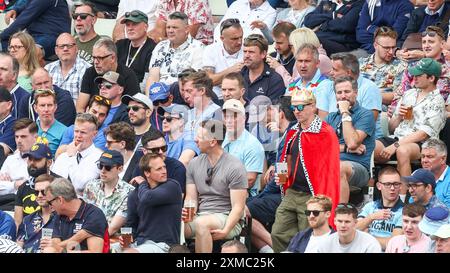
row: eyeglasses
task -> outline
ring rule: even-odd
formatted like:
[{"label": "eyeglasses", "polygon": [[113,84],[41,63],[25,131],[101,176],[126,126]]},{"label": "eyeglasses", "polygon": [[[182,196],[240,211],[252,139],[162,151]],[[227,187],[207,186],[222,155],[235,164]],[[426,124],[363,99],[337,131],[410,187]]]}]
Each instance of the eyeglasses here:
[{"label": "eyeglasses", "polygon": [[109,166],[111,165],[105,165],[98,162],[97,164],[97,168],[100,170],[104,169],[103,168],[107,171],[111,171],[111,170],[114,166],[115,165]]},{"label": "eyeglasses", "polygon": [[137,112],[141,109],[146,109],[145,107],[137,106],[138,105],[135,105],[131,106],[127,106],[127,111],[129,112],[131,109],[133,112]]},{"label": "eyeglasses", "polygon": [[419,187],[421,186],[425,186],[425,184],[423,183],[411,183],[406,186],[409,188],[413,188],[411,189],[415,190]]},{"label": "eyeglasses", "polygon": [[127,12],[125,13],[125,17],[136,17],[140,16],[140,13],[136,11],[130,11],[132,12]]},{"label": "eyeglasses", "polygon": [[114,84],[113,84],[109,82],[104,82],[98,85],[99,89],[103,88],[103,87],[109,90],[110,89],[114,87]]},{"label": "eyeglasses", "polygon": [[57,198],[58,200],[58,196],[54,198],[53,199],[48,201],[48,203],[50,206],[54,206],[52,204]]},{"label": "eyeglasses", "polygon": [[377,182],[379,183],[384,186],[384,187],[389,189],[393,186],[396,189],[401,188],[399,187],[403,184],[400,182],[387,182],[383,183],[381,182]]},{"label": "eyeglasses", "polygon": [[90,16],[94,17],[95,15],[88,13],[74,13],[73,15],[72,13],[72,18],[73,20],[77,20],[78,18],[79,16],[81,20],[85,20],[88,16]]},{"label": "eyeglasses", "polygon": [[398,46],[394,46],[390,47],[384,46],[380,44],[377,42],[376,43],[376,44],[385,50],[388,51],[392,50],[392,51],[396,49],[397,47]]},{"label": "eyeglasses", "polygon": [[67,47],[67,49],[72,49],[76,44],[77,43],[73,43],[69,44],[65,44],[55,45],[55,48],[61,49],[65,49],[63,48]]},{"label": "eyeglasses", "polygon": [[306,106],[311,104],[306,104],[304,105],[300,104],[298,105],[292,105],[290,106],[290,110],[293,111],[297,110],[299,111],[303,111],[303,110],[305,107]]},{"label": "eyeglasses", "polygon": [[221,35],[222,33],[225,29],[226,29],[230,27],[239,25],[240,27],[240,20],[236,18],[230,18],[225,20],[224,20],[221,25],[220,30]]},{"label": "eyeglasses", "polygon": [[101,56],[92,56],[93,60],[96,61],[94,60],[102,61],[107,58],[113,55],[111,54],[107,54],[109,55]]},{"label": "eyeglasses", "polygon": [[98,102],[107,105],[105,106],[109,106],[111,105],[111,101],[108,99],[104,97],[99,95],[95,95],[94,98],[94,100]]},{"label": "eyeglasses", "polygon": [[141,148],[153,154],[159,154],[160,150],[163,153],[167,151],[167,145],[164,146],[152,148],[144,147]]},{"label": "eyeglasses", "polygon": [[22,48],[24,48],[24,46],[22,45],[10,45],[8,48],[9,52],[10,51],[13,49],[16,51]]},{"label": "eyeglasses", "polygon": [[214,169],[211,167],[207,169],[207,176],[205,180],[205,183],[209,186],[211,186],[212,182],[213,173]]},{"label": "eyeglasses", "polygon": [[35,190],[35,195],[38,196],[39,196],[39,193],[43,195],[41,196],[46,196],[45,191],[46,190]]},{"label": "eyeglasses", "polygon": [[310,216],[311,214],[312,213],[314,217],[320,216],[318,215],[322,212],[325,212],[321,210],[305,210],[305,214],[306,216]]}]

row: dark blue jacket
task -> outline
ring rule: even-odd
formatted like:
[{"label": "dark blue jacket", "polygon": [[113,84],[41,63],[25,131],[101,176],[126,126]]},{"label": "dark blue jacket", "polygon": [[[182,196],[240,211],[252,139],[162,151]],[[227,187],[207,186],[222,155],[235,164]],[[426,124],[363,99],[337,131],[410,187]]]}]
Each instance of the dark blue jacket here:
[{"label": "dark blue jacket", "polygon": [[[73,125],[76,117],[76,109],[74,104],[73,99],[69,91],[62,89],[54,84],[52,89],[56,92],[57,109],[55,113],[55,119],[67,126]],[[19,109],[19,118],[29,118],[35,121],[38,117],[38,114],[34,110],[33,105],[34,103],[33,98],[34,94],[33,91],[30,95],[29,92],[26,97],[20,102]]]},{"label": "dark blue jacket", "polygon": [[374,33],[378,27],[385,26],[391,27],[398,33],[403,33],[405,29],[412,11],[413,11],[414,7],[409,0],[381,0],[381,6],[375,8],[373,22],[371,19],[367,2],[363,6],[356,30],[356,35],[357,41],[361,44],[361,48],[371,53],[374,53],[373,40]]},{"label": "dark blue jacket", "polygon": [[[320,25],[319,30],[315,32],[319,39],[326,39],[341,43],[358,45],[355,33],[355,26],[357,23],[359,18],[359,14],[365,1],[363,0],[354,0],[348,2],[336,10],[336,3],[329,1],[322,1],[316,9],[305,17],[304,24],[307,27],[312,29]],[[337,14],[343,15],[338,19]]]},{"label": "dark blue jacket", "polygon": [[45,34],[57,37],[60,34],[66,32],[70,33],[71,23],[67,2],[64,0],[31,0],[24,6],[19,7],[16,11],[18,15],[14,22],[0,34],[1,42],[8,41],[10,36],[19,31],[26,29],[31,35],[38,34]]},{"label": "dark blue jacket", "polygon": [[25,105],[29,104],[27,102],[31,94],[21,87],[17,85],[17,89],[11,94],[12,96],[13,108],[11,114],[13,116],[17,119],[21,118],[20,114],[22,110],[21,109],[23,104]]},{"label": "dark blue jacket", "polygon": [[[313,231],[312,228],[308,228],[304,230],[297,233],[291,240],[288,246],[287,251],[297,253],[304,253],[311,237]],[[336,232],[332,229],[331,230],[331,234],[332,233]]]}]

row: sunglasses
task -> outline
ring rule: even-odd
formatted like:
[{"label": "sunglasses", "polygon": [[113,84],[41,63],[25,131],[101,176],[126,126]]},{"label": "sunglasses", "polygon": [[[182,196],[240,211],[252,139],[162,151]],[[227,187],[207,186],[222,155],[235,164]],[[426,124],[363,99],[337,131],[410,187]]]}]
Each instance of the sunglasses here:
[{"label": "sunglasses", "polygon": [[168,102],[170,98],[171,97],[167,97],[166,99],[161,100],[157,100],[153,102],[154,107],[155,106],[158,106],[160,104],[164,104]]},{"label": "sunglasses", "polygon": [[437,31],[430,29],[423,31],[421,34],[422,37],[426,37],[427,36],[431,37],[435,37],[436,35],[442,38],[444,38],[444,36],[440,33]]},{"label": "sunglasses", "polygon": [[41,196],[46,196],[45,191],[46,190],[35,190],[35,195],[38,196],[39,196],[39,193],[43,195]]},{"label": "sunglasses", "polygon": [[167,151],[167,145],[164,146],[152,148],[143,147],[141,148],[153,154],[159,154],[160,150],[163,153]]},{"label": "sunglasses", "polygon": [[290,106],[290,110],[293,111],[297,110],[299,111],[303,111],[303,110],[305,107],[306,106],[310,104],[306,104],[304,105],[300,104],[298,105],[292,105]]},{"label": "sunglasses", "polygon": [[104,169],[103,168],[107,171],[111,171],[111,170],[114,166],[115,165],[109,166],[111,165],[105,165],[101,163],[97,163],[97,168],[100,170]]},{"label": "sunglasses", "polygon": [[312,213],[314,217],[318,217],[319,216],[321,212],[325,212],[321,210],[306,210],[304,211],[306,216],[310,216],[311,214]]},{"label": "sunglasses", "polygon": [[141,109],[146,109],[145,107],[137,106],[138,105],[135,105],[131,106],[127,106],[127,111],[128,113],[131,109],[133,112],[137,112]]},{"label": "sunglasses", "polygon": [[114,84],[108,82],[104,82],[98,85],[99,89],[103,88],[103,87],[109,90],[109,89],[113,88]]},{"label": "sunglasses", "polygon": [[211,186],[212,182],[213,172],[214,169],[211,167],[207,169],[207,176],[205,180],[205,183],[209,186]]},{"label": "sunglasses", "polygon": [[136,11],[130,11],[132,12],[127,12],[125,13],[125,17],[136,17],[140,16],[140,13]]},{"label": "sunglasses", "polygon": [[231,18],[223,21],[220,28],[220,33],[221,33],[226,29],[230,27],[238,25],[240,26],[240,22],[239,19],[235,18]]},{"label": "sunglasses", "polygon": [[251,41],[256,41],[260,43],[263,47],[266,47],[267,46],[266,43],[264,43],[262,39],[265,39],[261,36],[257,35],[251,35],[246,38],[245,37],[244,43],[246,44],[250,42]]},{"label": "sunglasses", "polygon": [[179,119],[179,117],[166,116],[162,116],[162,120],[165,120],[170,123],[171,122],[175,119]]},{"label": "sunglasses", "polygon": [[55,95],[55,92],[53,90],[49,89],[38,89],[33,92],[36,94],[42,94]]},{"label": "sunglasses", "polygon": [[81,20],[85,20],[88,16],[90,16],[94,17],[94,15],[89,13],[74,13],[73,15],[72,13],[72,18],[73,20],[77,20],[78,18],[79,16]]},{"label": "sunglasses", "polygon": [[95,95],[94,98],[94,100],[107,106],[110,106],[111,105],[111,101],[108,99],[104,97],[99,95]]},{"label": "sunglasses", "polygon": [[72,49],[76,44],[77,43],[73,43],[69,44],[65,44],[55,45],[55,48],[61,49],[65,49],[63,48],[67,47],[67,49]]}]

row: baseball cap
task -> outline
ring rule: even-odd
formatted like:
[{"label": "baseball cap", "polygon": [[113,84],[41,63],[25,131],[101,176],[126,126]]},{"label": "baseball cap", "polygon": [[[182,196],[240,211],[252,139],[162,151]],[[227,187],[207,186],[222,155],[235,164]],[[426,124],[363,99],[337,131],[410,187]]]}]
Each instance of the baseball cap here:
[{"label": "baseball cap", "polygon": [[169,86],[161,82],[155,82],[150,86],[149,91],[150,99],[154,102],[160,100],[164,100],[168,98],[170,94],[170,90]]},{"label": "baseball cap", "polygon": [[121,100],[124,104],[128,105],[131,100],[136,101],[141,103],[151,110],[152,112],[153,110],[153,104],[151,99],[145,95],[141,93],[137,93],[133,96],[127,95],[122,96]]},{"label": "baseball cap", "polygon": [[269,97],[262,95],[258,95],[260,96],[257,96],[252,99],[247,107],[247,110],[249,114],[248,122],[250,123],[254,123],[262,121],[266,114],[268,106],[272,105],[272,103]]},{"label": "baseball cap", "polygon": [[316,100],[314,94],[309,90],[304,88],[300,89],[297,87],[295,87],[291,94],[291,104],[294,105],[300,105],[298,104],[306,105],[312,103],[314,103]]},{"label": "baseball cap", "polygon": [[12,101],[12,97],[10,92],[5,88],[4,87],[0,87],[0,102],[5,102]]},{"label": "baseball cap", "polygon": [[119,84],[120,86],[124,86],[125,84],[125,82],[123,78],[119,73],[113,71],[109,71],[104,74],[104,75],[96,77],[95,79],[95,83],[99,84],[100,83],[104,80],[105,80],[111,83]]},{"label": "baseball cap", "polygon": [[435,183],[435,178],[432,172],[426,169],[420,168],[413,172],[411,176],[405,176],[401,178],[408,183],[412,184],[417,183],[421,183],[428,184],[432,185],[433,188],[435,188],[436,182]]},{"label": "baseball cap", "polygon": [[440,226],[436,232],[432,235],[432,239],[436,239],[436,237],[443,238],[443,239],[450,238],[450,224],[443,224],[445,225]]},{"label": "baseball cap", "polygon": [[243,115],[245,115],[245,109],[243,105],[239,100],[234,99],[230,99],[224,102],[222,109],[223,111],[227,110],[239,113]]},{"label": "baseball cap", "polygon": [[143,22],[148,23],[148,16],[144,13],[142,11],[136,10],[134,10],[130,12],[126,12],[124,15],[124,18],[122,19],[120,23],[123,24],[127,21],[131,21],[137,23]]},{"label": "baseball cap", "polygon": [[99,160],[97,161],[100,163],[108,166],[119,165],[123,165],[124,160],[122,155],[120,152],[113,150],[105,150],[101,155]]},{"label": "baseball cap", "polygon": [[40,159],[44,158],[48,159],[52,159],[52,155],[50,149],[47,145],[40,143],[35,143],[31,148],[29,152],[23,154],[22,157],[23,158],[31,157],[36,159]]},{"label": "baseball cap", "polygon": [[441,75],[442,69],[442,65],[435,60],[430,58],[423,58],[414,66],[408,69],[408,72],[413,76],[418,76],[423,74],[432,75],[438,77],[442,76]]},{"label": "baseball cap", "polygon": [[190,110],[187,106],[179,104],[173,104],[167,107],[161,107],[158,109],[162,109],[162,114],[160,115],[164,115],[164,112],[166,112],[170,114],[170,116],[180,118],[184,118],[185,120]]},{"label": "baseball cap", "polygon": [[449,213],[446,208],[440,207],[435,207],[428,210],[427,210],[423,218],[420,222],[418,226],[421,231],[426,234],[430,235],[435,234],[438,229],[444,224],[448,224],[449,217]]}]

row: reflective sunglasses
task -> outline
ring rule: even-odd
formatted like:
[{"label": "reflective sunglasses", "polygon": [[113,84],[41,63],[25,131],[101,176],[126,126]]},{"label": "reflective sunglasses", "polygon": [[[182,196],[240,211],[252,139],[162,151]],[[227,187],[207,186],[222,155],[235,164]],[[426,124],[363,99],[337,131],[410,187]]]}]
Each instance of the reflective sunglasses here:
[{"label": "reflective sunglasses", "polygon": [[73,20],[77,20],[78,18],[79,16],[81,20],[85,20],[88,16],[90,16],[94,17],[94,15],[89,13],[74,13],[73,15],[72,13],[72,18]]},{"label": "reflective sunglasses", "polygon": [[355,206],[351,205],[353,204],[347,203],[341,203],[337,205],[337,208],[345,208],[352,209],[356,209]]},{"label": "reflective sunglasses", "polygon": [[107,171],[111,171],[111,170],[114,166],[115,165],[111,166],[109,165],[105,165],[103,164],[98,162],[97,164],[97,168],[100,170],[104,169],[103,168]]},{"label": "reflective sunglasses", "polygon": [[246,44],[250,42],[251,41],[256,41],[262,45],[264,49],[264,47],[268,46],[266,45],[268,44],[263,41],[264,37],[258,34],[252,34],[250,35],[246,38],[245,37],[244,43]]},{"label": "reflective sunglasses", "polygon": [[430,26],[426,28],[426,30],[421,33],[422,38],[423,37],[426,37],[427,35],[431,37],[435,37],[437,35],[442,38],[445,39],[445,37],[443,35],[442,29],[438,27],[434,26]]},{"label": "reflective sunglasses", "polygon": [[325,212],[322,210],[306,210],[304,211],[306,216],[310,216],[311,214],[312,213],[314,217],[315,217],[319,216],[321,212]]},{"label": "reflective sunglasses", "polygon": [[207,169],[207,176],[205,180],[205,183],[209,186],[211,186],[212,182],[213,172],[214,169],[211,167]]},{"label": "reflective sunglasses", "polygon": [[104,97],[99,95],[95,95],[94,97],[95,98],[93,99],[101,104],[105,104],[103,105],[109,106],[111,105],[111,101],[108,99]]},{"label": "reflective sunglasses", "polygon": [[114,86],[112,83],[106,82],[104,82],[98,85],[99,89],[101,89],[103,87],[109,90],[110,89]]},{"label": "reflective sunglasses", "polygon": [[127,12],[125,13],[125,17],[136,17],[140,16],[140,13],[136,11],[130,11],[132,12]]},{"label": "reflective sunglasses", "polygon": [[297,110],[299,111],[303,111],[303,110],[305,107],[306,106],[310,104],[306,104],[304,105],[300,104],[298,105],[292,105],[290,106],[290,110],[293,111]]}]

